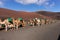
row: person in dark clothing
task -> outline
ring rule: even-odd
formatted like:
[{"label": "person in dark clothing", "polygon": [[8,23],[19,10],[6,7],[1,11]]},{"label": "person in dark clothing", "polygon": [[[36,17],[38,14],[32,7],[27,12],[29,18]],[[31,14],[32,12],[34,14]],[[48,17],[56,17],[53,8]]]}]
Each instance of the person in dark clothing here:
[{"label": "person in dark clothing", "polygon": [[60,40],[60,36],[59,34],[58,40]]}]

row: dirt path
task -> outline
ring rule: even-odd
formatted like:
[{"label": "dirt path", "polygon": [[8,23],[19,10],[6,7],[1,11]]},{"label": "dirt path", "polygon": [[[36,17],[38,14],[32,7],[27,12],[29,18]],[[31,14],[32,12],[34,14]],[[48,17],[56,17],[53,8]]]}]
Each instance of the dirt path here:
[{"label": "dirt path", "polygon": [[20,30],[9,31],[5,32],[6,31],[0,31],[0,40],[57,40],[58,36],[60,33],[60,20],[59,22],[47,25],[38,26],[32,27],[27,27],[18,29]]}]

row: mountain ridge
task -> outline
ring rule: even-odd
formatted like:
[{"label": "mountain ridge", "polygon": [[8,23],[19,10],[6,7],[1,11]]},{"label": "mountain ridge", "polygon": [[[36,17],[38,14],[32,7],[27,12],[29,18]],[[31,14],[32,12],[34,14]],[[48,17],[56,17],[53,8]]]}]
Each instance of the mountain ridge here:
[{"label": "mountain ridge", "polygon": [[[60,12],[53,12],[45,11],[41,11],[31,12],[19,11],[12,10],[4,8],[0,8],[0,18],[4,18],[11,17],[15,17],[16,18],[21,17],[27,20],[28,19],[32,19],[37,17],[38,18],[48,18],[60,19],[60,13]],[[58,18],[58,17],[59,17],[59,18]]]}]

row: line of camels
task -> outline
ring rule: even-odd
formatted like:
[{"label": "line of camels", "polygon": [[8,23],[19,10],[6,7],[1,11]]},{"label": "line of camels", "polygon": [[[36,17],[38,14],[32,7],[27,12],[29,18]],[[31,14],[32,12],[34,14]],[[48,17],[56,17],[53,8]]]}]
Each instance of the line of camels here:
[{"label": "line of camels", "polygon": [[26,25],[33,26],[37,26],[35,25],[39,26],[45,24],[50,24],[56,21],[51,19],[47,19],[39,18],[41,19],[38,18],[30,19],[27,21],[26,22],[23,18],[19,18],[15,19],[11,17],[9,17],[5,19],[4,20],[0,19],[0,29],[3,28],[5,28],[5,31],[8,31],[8,28],[17,29],[17,31],[19,27],[23,27],[23,29]]}]

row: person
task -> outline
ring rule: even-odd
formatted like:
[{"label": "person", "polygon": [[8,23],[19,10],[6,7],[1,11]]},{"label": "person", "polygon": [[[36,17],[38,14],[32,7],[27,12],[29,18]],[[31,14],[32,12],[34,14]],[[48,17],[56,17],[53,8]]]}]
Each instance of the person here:
[{"label": "person", "polygon": [[59,34],[58,40],[60,40],[60,36]]},{"label": "person", "polygon": [[45,20],[43,19],[41,19],[41,23],[42,25],[45,24]]},{"label": "person", "polygon": [[18,20],[16,19],[14,20],[13,21],[14,26],[18,31]]},{"label": "person", "polygon": [[40,26],[40,21],[41,23],[40,19],[37,19],[37,25]]}]

